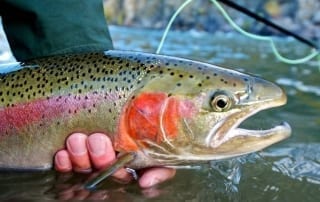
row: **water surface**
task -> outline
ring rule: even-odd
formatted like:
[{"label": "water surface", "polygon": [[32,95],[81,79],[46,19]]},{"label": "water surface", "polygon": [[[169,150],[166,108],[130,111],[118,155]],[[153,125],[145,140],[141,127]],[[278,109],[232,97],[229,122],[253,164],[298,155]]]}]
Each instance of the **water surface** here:
[{"label": "water surface", "polygon": [[[45,199],[92,198],[108,198],[113,201],[145,201],[152,200],[195,201],[320,201],[320,137],[319,133],[320,119],[320,86],[319,81],[320,71],[317,63],[313,61],[302,65],[290,65],[282,63],[276,60],[268,44],[254,41],[236,34],[211,34],[194,31],[187,32],[170,32],[170,33],[161,53],[194,59],[232,68],[248,73],[260,76],[266,79],[277,83],[285,89],[288,95],[288,104],[283,107],[260,113],[242,124],[247,128],[264,129],[269,128],[285,120],[291,125],[293,130],[292,137],[263,151],[233,160],[216,162],[196,168],[179,170],[176,177],[172,180],[152,189],[142,191],[135,183],[128,185],[117,184],[110,179],[102,186],[93,192],[78,191],[77,184],[81,183],[88,176],[78,175],[74,176],[58,174],[54,172],[22,173],[0,173],[0,200],[11,199],[41,201]],[[162,31],[115,27],[110,28],[116,49],[155,52],[161,37]],[[291,39],[277,39],[277,46],[284,55],[291,58],[301,57],[307,54],[309,49]]]}]

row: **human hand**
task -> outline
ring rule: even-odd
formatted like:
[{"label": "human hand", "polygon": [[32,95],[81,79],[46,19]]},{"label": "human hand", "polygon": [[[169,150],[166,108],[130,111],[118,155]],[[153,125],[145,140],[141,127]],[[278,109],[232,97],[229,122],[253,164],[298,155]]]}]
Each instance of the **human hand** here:
[{"label": "human hand", "polygon": [[[66,143],[66,148],[57,152],[54,159],[55,169],[60,172],[68,172],[73,171],[82,173],[86,173],[90,172],[94,169],[100,170],[109,166],[116,160],[116,154],[113,148],[112,143],[110,139],[107,135],[100,133],[95,133],[88,136],[82,133],[74,133],[67,138]],[[144,188],[148,188],[167,180],[171,179],[175,175],[176,171],[170,168],[158,168],[157,167],[153,168],[145,169],[141,176],[139,178],[139,183],[140,187]],[[112,175],[121,181],[128,182],[132,180],[132,176],[123,168]]]}]

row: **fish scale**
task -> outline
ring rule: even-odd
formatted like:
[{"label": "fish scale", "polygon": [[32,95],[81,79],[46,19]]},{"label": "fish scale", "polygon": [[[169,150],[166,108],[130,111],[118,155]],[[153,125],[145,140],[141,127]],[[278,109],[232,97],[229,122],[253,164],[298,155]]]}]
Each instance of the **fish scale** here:
[{"label": "fish scale", "polygon": [[[116,150],[122,154],[133,152],[137,154],[135,160],[128,165],[134,168],[138,168],[150,166],[169,165],[225,158],[245,153],[250,148],[255,151],[257,147],[243,147],[216,149],[210,147],[208,141],[213,139],[213,128],[218,134],[221,127],[225,134],[219,134],[217,140],[225,141],[228,130],[237,127],[233,125],[241,122],[234,119],[244,120],[246,114],[253,115],[252,108],[257,111],[285,103],[285,96],[282,90],[275,85],[235,71],[203,63],[180,58],[144,53],[125,51],[105,51],[107,52],[87,53],[55,56],[37,59],[23,63],[22,69],[1,75],[0,80],[0,167],[8,169],[47,169],[52,167],[52,159],[56,151],[64,147],[64,142],[67,136],[74,132],[82,132],[88,134],[95,132],[103,132],[110,137]],[[218,111],[217,106],[213,107],[215,96],[224,98],[218,106],[223,106],[229,96],[231,109]],[[259,145],[259,149],[271,144],[274,140]],[[286,137],[289,130],[279,127],[285,131]],[[264,103],[269,103],[267,107],[263,107]],[[232,144],[239,142],[233,140]],[[209,152],[209,156],[203,155]],[[252,86],[253,82],[257,87]],[[272,129],[270,133],[275,133]]]},{"label": "fish scale", "polygon": [[[89,55],[55,57],[46,59],[32,61],[32,63],[36,63],[38,67],[29,67],[27,63],[25,68],[17,73],[8,74],[1,79],[1,89],[0,93],[1,105],[4,106],[10,105],[21,102],[30,101],[44,97],[48,97],[56,95],[60,95],[64,93],[79,94],[91,91],[106,88],[106,91],[120,91],[122,86],[126,86],[126,91],[129,91],[129,88],[133,88],[133,85],[128,85],[132,81],[138,76],[137,70],[133,72],[132,68],[125,67],[131,72],[131,79],[129,79],[123,66],[116,64],[116,59],[104,57],[98,61],[100,54],[88,54]],[[109,65],[114,65],[115,68],[108,70]],[[102,67],[97,68],[97,64],[102,64]],[[124,78],[128,79],[126,85],[124,82]]]},{"label": "fish scale", "polygon": [[[64,138],[59,138],[61,136],[65,137],[73,131],[79,131],[87,133],[95,131],[100,131],[112,134],[115,132],[121,110],[126,100],[132,93],[135,90],[142,87],[141,80],[146,74],[150,74],[151,70],[158,68],[160,75],[168,73],[172,76],[176,76],[174,68],[165,68],[171,65],[164,57],[161,62],[155,58],[150,57],[146,57],[140,54],[129,55],[126,57],[113,55],[106,55],[102,53],[88,53],[90,54],[71,55],[50,57],[26,62],[23,69],[18,71],[3,75],[0,84],[0,111],[11,110],[12,118],[8,124],[8,120],[0,119],[0,135],[2,140],[0,143],[0,148],[6,148],[16,143],[16,138],[9,137],[17,135],[23,136],[21,142],[25,142],[31,138],[36,140],[38,131],[44,134],[51,133],[55,131],[59,136],[48,136],[50,140],[45,140],[45,142],[50,142],[49,147],[37,148],[46,154],[48,149],[50,154],[42,158],[47,158],[52,155],[57,149],[57,145],[63,146]],[[37,118],[30,117],[40,108],[27,110],[26,111],[24,103],[31,103],[40,100],[44,100],[51,101],[45,105],[47,107],[57,108],[57,105],[66,104],[71,106],[59,111],[46,113],[49,110],[43,109]],[[9,154],[2,149],[0,159],[10,158],[10,161],[17,161],[19,154]],[[80,99],[89,100],[100,99],[104,106],[100,106],[98,102],[91,104],[80,104]],[[52,119],[45,117],[53,114],[51,113],[60,113]],[[63,124],[63,122],[70,119],[74,122],[66,121],[70,124]],[[85,123],[83,128],[76,121]],[[32,149],[28,147],[23,153],[30,151]],[[98,110],[102,110],[103,114],[97,114]],[[16,113],[24,110],[25,114]],[[45,122],[56,122],[49,125]],[[72,118],[75,114],[80,118]],[[91,93],[92,97],[84,94]],[[150,80],[156,77],[151,75]],[[172,66],[177,66],[177,62]],[[8,137],[8,141],[3,140]],[[3,160],[5,165],[7,160]],[[23,120],[16,122],[21,119],[21,115]],[[106,121],[109,125],[105,126]],[[85,107],[81,105],[90,105]],[[105,121],[102,124],[100,120]],[[72,116],[64,115],[68,114]]]}]

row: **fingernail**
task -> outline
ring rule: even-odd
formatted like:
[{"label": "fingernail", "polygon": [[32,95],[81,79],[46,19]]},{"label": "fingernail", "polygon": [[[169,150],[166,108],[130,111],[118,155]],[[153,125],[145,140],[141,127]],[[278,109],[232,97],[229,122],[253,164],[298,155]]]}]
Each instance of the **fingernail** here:
[{"label": "fingernail", "polygon": [[99,135],[91,135],[88,139],[88,149],[89,149],[91,153],[97,156],[101,156],[105,154],[106,152],[106,141],[104,137]]},{"label": "fingernail", "polygon": [[77,156],[85,154],[87,152],[86,147],[86,143],[85,145],[86,139],[87,137],[84,135],[73,135],[68,139],[67,144],[68,149],[72,154]]}]

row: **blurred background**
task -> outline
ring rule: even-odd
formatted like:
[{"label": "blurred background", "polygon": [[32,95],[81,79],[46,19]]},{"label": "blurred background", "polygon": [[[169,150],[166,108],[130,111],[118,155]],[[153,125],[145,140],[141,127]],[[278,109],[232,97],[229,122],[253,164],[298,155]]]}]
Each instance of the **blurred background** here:
[{"label": "blurred background", "polygon": [[[296,32],[310,39],[320,40],[320,0],[260,0],[256,1],[242,0],[237,0],[236,3],[241,5],[260,15],[265,17],[278,24],[294,32]],[[164,0],[151,1],[149,0],[104,0],[105,8],[105,14],[109,24],[139,27],[163,29],[167,24],[172,15],[185,0],[174,0],[176,1]],[[188,5],[177,18],[172,29],[187,30],[194,29],[202,31],[213,32],[230,32],[235,31],[225,21],[220,12],[214,7],[210,1],[206,0],[195,0],[192,4]],[[256,34],[271,35],[282,35],[282,34],[261,24],[257,23],[254,19],[245,16],[239,12],[229,8],[225,7],[228,12],[236,23],[246,30]]]},{"label": "blurred background", "polygon": [[[319,42],[320,38],[320,0],[261,0],[257,1],[239,0],[235,3],[237,3],[266,18],[277,24],[306,38],[314,41]],[[145,0],[103,0],[106,19],[110,25],[128,26],[137,28],[164,29],[172,15],[185,0],[177,0],[173,1],[167,0],[159,0],[155,1]],[[195,0],[192,4],[188,5],[176,19],[172,28],[174,30],[183,30],[181,31],[192,30],[203,31],[212,33],[219,32],[236,32],[225,20],[219,11],[214,7],[210,1],[206,0]],[[234,21],[245,30],[256,34],[267,35],[284,36],[283,34],[252,19],[239,12],[227,7],[224,7],[228,12]],[[8,51],[9,47],[2,29],[0,27],[0,63],[5,63],[15,60]]]}]

